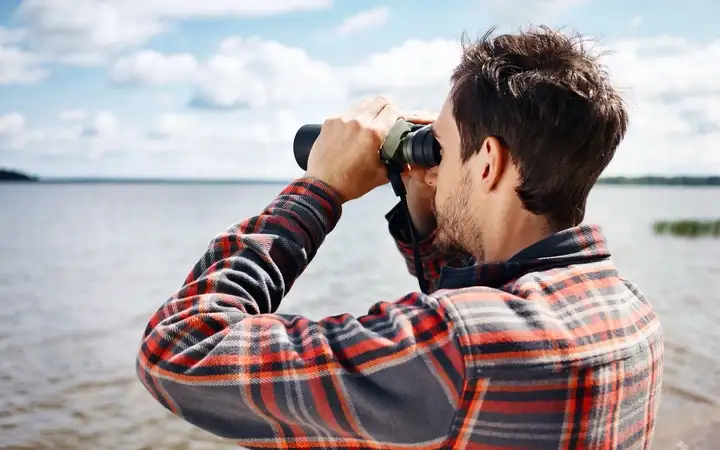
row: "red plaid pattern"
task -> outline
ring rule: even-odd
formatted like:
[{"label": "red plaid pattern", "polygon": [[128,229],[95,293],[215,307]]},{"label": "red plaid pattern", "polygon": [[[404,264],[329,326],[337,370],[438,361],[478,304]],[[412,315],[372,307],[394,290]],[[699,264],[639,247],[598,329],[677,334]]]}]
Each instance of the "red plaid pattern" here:
[{"label": "red plaid pattern", "polygon": [[[153,315],[145,331],[137,362],[138,377],[161,405],[199,427],[249,448],[298,449],[323,448],[348,449],[631,449],[650,448],[661,382],[663,350],[661,328],[649,302],[634,285],[618,276],[599,228],[585,226],[563,231],[523,251],[505,263],[477,265],[466,255],[441,255],[433,249],[432,238],[423,243],[423,258],[435,291],[429,295],[410,293],[393,302],[379,302],[360,318],[342,314],[315,322],[301,316],[275,313],[281,301],[341,216],[341,205],[331,188],[316,180],[300,178],[284,189],[261,214],[243,221],[216,237],[188,276],[183,286]],[[401,222],[389,215],[390,229],[406,253]]]}]

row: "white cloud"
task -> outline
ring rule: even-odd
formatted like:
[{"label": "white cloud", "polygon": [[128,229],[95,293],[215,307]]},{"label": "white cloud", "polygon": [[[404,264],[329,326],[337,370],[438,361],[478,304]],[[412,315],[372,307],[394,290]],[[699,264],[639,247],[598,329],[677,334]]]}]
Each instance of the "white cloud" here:
[{"label": "white cloud", "polygon": [[125,143],[129,142],[128,138],[133,136],[135,132],[128,127],[119,128],[116,117],[107,112],[99,112],[85,120],[63,121],[54,126],[39,128],[32,127],[24,120],[18,120],[19,113],[12,113],[0,120],[0,123],[10,124],[9,129],[15,131],[3,134],[4,138],[0,140],[0,153],[11,162],[17,158],[25,159],[30,158],[36,161],[48,156],[53,155],[71,159],[76,155],[80,154],[88,158],[96,158],[109,150],[114,149],[126,151],[129,147],[125,147]]},{"label": "white cloud", "polygon": [[24,39],[26,35],[26,31],[22,29],[12,29],[0,26],[0,44],[16,43],[20,42]]},{"label": "white cloud", "polygon": [[309,102],[322,105],[345,104],[358,95],[381,93],[412,103],[412,108],[440,102],[448,83],[448,77],[459,56],[459,47],[455,41],[440,39],[429,41],[410,40],[385,52],[372,54],[353,65],[334,67],[325,62],[313,59],[302,49],[255,37],[248,38],[230,37],[222,42],[217,53],[204,62],[198,62],[190,55],[164,55],[149,51],[142,51],[121,60],[113,67],[110,80],[146,85],[183,80],[194,85],[196,91],[192,104],[218,108],[282,106],[293,104],[300,107]]},{"label": "white cloud", "polygon": [[196,76],[198,69],[198,64],[194,56],[188,53],[166,55],[150,50],[144,50],[123,58],[116,62],[111,72],[111,79],[114,83],[123,84],[166,84],[192,81]]},{"label": "white cloud", "polygon": [[86,136],[98,136],[100,137],[115,136],[118,131],[118,118],[112,113],[108,111],[98,111],[89,122],[85,124],[82,130],[82,134]]},{"label": "white cloud", "polygon": [[48,73],[45,69],[41,67],[41,58],[37,54],[20,49],[17,45],[25,39],[27,32],[23,29],[7,28],[0,25],[0,85],[9,84],[34,84],[46,78]]},{"label": "white cloud", "polygon": [[117,83],[130,83],[146,85],[186,81],[194,84],[196,88],[194,103],[218,108],[243,107],[263,107],[271,104],[300,102],[310,99],[336,99],[345,96],[345,88],[330,65],[324,62],[312,60],[303,49],[288,47],[276,42],[254,38],[229,37],[220,44],[218,52],[206,61],[199,63],[192,55],[186,54],[165,55],[151,51],[138,52],[117,62],[110,73],[111,80]]},{"label": "white cloud", "polygon": [[24,129],[25,120],[24,116],[16,112],[4,115],[0,115],[0,139],[13,137],[21,134]]},{"label": "white cloud", "polygon": [[641,16],[635,16],[630,22],[630,27],[632,28],[636,28],[640,27],[643,23],[644,22],[644,18]]},{"label": "white cloud", "polygon": [[620,40],[612,44],[613,54],[608,55],[606,62],[610,65],[614,80],[632,95],[641,97],[666,95],[679,96],[706,94],[720,94],[720,81],[717,80],[720,70],[716,62],[720,55],[720,40],[698,45],[683,38],[667,37]]},{"label": "white cloud", "polygon": [[484,12],[492,16],[495,23],[503,23],[513,28],[528,23],[554,25],[556,21],[572,10],[583,5],[590,3],[593,0],[480,0],[480,4]]},{"label": "white cloud", "polygon": [[196,100],[214,106],[226,107],[239,106],[260,107],[275,103],[294,103],[312,99],[335,99],[344,95],[344,88],[336,77],[332,67],[327,63],[311,59],[303,49],[295,47],[288,47],[276,42],[253,38],[246,39],[234,37],[223,41],[217,54],[204,63],[198,77]]},{"label": "white cloud", "polygon": [[287,145],[302,122],[293,112],[285,110],[245,111],[230,113],[210,113],[200,112],[164,114],[146,128],[133,127],[107,111],[85,112],[81,110],[68,110],[60,115],[58,122],[50,126],[39,127],[27,122],[17,112],[0,117],[0,166],[16,167],[46,176],[144,176],[205,178],[220,177],[273,178],[291,178],[301,174]]},{"label": "white cloud", "polygon": [[627,39],[617,41],[607,46],[614,52],[603,58],[610,70],[614,84],[620,88],[629,104],[631,124],[628,133],[607,173],[720,173],[720,153],[716,149],[716,144],[720,139],[720,68],[712,62],[720,56],[720,40],[703,43],[692,42],[686,39],[662,36],[653,38]]},{"label": "white cloud", "polygon": [[449,78],[452,70],[459,61],[460,49],[456,41],[443,39],[436,39],[428,41],[409,40],[384,52],[371,54],[356,64],[337,69],[337,76],[347,85],[350,92],[366,95],[380,93],[393,99],[409,109],[437,108],[442,102],[449,86]]},{"label": "white cloud", "polygon": [[297,11],[304,11],[330,8],[333,4],[333,0],[276,0],[265,2],[250,0],[205,0],[201,2],[196,0],[136,0],[131,2],[133,6],[148,15],[154,15],[159,17],[180,19],[196,17],[222,17],[227,16],[250,17],[259,17]]},{"label": "white cloud", "polygon": [[372,29],[381,27],[386,24],[389,17],[389,8],[385,6],[381,6],[360,12],[346,19],[334,29],[334,34],[338,36],[345,36]]},{"label": "white cloud", "polygon": [[192,117],[184,114],[171,113],[160,116],[154,129],[150,130],[148,134],[151,137],[155,137],[159,139],[164,139],[181,137],[189,135],[198,134],[198,128],[199,122]]},{"label": "white cloud", "polygon": [[62,62],[74,64],[100,64],[116,52],[144,44],[151,38],[169,30],[171,20],[215,17],[257,17],[294,11],[313,10],[330,7],[333,0],[277,0],[269,1],[245,0],[130,0],[116,1],[92,0],[26,0],[18,6],[17,17],[27,26],[29,43],[44,54]]},{"label": "white cloud", "polygon": [[[195,100],[217,108],[238,106],[242,108],[222,111],[209,109],[162,115],[155,124],[143,129],[130,129],[109,116],[87,117],[65,113],[59,128],[38,131],[26,124],[10,142],[30,153],[52,149],[100,155],[113,155],[113,165],[101,158],[92,160],[100,165],[87,166],[99,171],[154,170],[168,176],[235,176],[288,177],[300,174],[294,163],[291,144],[294,133],[302,123],[318,122],[328,115],[339,112],[359,97],[383,93],[396,100],[401,108],[438,110],[448,87],[448,77],[458,58],[457,42],[444,40],[422,41],[412,40],[347,66],[336,66],[311,58],[304,50],[257,38],[228,38],[208,60],[185,65],[196,68],[194,75],[190,69],[181,77],[193,85],[197,93]],[[677,38],[659,37],[652,39],[629,39],[606,44],[614,53],[604,57],[614,81],[625,93],[630,107],[631,129],[606,174],[681,173],[720,173],[720,153],[715,149],[720,137],[720,70],[711,63],[720,57],[720,40],[700,44]],[[179,60],[167,55],[153,55],[151,64],[130,65],[135,83],[158,83]],[[92,136],[82,133],[90,129],[105,130]]]},{"label": "white cloud", "polygon": [[59,117],[61,121],[66,121],[71,122],[82,121],[86,119],[87,115],[86,111],[81,109],[68,109],[70,110],[65,110],[61,112],[60,117]]},{"label": "white cloud", "polygon": [[16,14],[28,26],[28,40],[36,48],[48,55],[68,63],[83,64],[95,64],[103,62],[107,55],[129,46],[141,45],[164,30],[164,25],[158,21],[158,17],[145,14],[138,10],[138,1],[111,2],[92,0],[28,0],[20,4]]},{"label": "white cloud", "polygon": [[149,139],[162,140],[174,145],[182,141],[184,146],[194,147],[198,145],[206,147],[208,142],[213,142],[217,144],[223,142],[238,151],[238,146],[244,143],[259,144],[260,146],[275,145],[281,146],[294,136],[295,131],[303,124],[294,112],[287,110],[271,111],[267,110],[259,112],[239,112],[232,114],[223,114],[215,115],[210,121],[203,113],[170,113],[161,115],[147,135]]},{"label": "white cloud", "polygon": [[49,73],[40,66],[40,58],[35,54],[21,50],[17,47],[0,44],[0,85],[7,84],[34,84],[46,78]]}]

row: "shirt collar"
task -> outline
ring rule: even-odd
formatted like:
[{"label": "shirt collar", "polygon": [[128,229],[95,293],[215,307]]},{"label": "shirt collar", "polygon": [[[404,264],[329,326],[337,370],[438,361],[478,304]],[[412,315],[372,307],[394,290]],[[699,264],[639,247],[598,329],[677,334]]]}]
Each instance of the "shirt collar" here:
[{"label": "shirt collar", "polygon": [[608,258],[610,254],[606,244],[606,239],[600,226],[595,225],[582,225],[563,230],[535,243],[524,249],[505,262],[495,262],[484,264],[471,264],[462,268],[442,267],[437,289],[456,289],[469,286],[479,285],[493,287],[499,287],[527,272],[566,266],[571,264],[586,263]]}]

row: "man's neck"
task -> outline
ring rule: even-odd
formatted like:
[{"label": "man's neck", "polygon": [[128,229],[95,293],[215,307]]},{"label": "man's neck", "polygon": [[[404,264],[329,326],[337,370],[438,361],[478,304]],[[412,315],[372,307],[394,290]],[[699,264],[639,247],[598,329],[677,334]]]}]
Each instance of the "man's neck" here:
[{"label": "man's neck", "polygon": [[495,223],[483,234],[484,262],[500,262],[508,260],[521,251],[531,245],[544,239],[553,234],[545,219],[523,210],[513,214],[506,214],[502,220]]}]

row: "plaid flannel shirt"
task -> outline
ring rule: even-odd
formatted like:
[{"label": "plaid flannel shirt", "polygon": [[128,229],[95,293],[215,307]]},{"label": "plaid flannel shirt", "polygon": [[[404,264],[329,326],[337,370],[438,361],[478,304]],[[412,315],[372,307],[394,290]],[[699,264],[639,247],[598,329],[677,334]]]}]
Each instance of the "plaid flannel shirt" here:
[{"label": "plaid flannel shirt", "polygon": [[[464,254],[442,255],[433,249],[432,236],[422,244],[424,266],[434,290],[431,294],[411,293],[393,302],[378,302],[363,316],[338,315],[315,322],[301,316],[275,313],[280,303],[341,217],[341,204],[328,185],[302,177],[285,188],[262,213],[239,223],[214,238],[179,290],[152,316],[143,337],[136,368],[141,382],[161,405],[195,425],[248,448],[297,449],[323,448],[346,449],[649,449],[661,385],[663,350],[661,329],[651,306],[638,288],[618,275],[598,227],[584,226],[562,231],[522,251],[507,262],[478,265]],[[405,241],[402,221],[391,212],[390,229],[413,272],[411,249]]]}]

